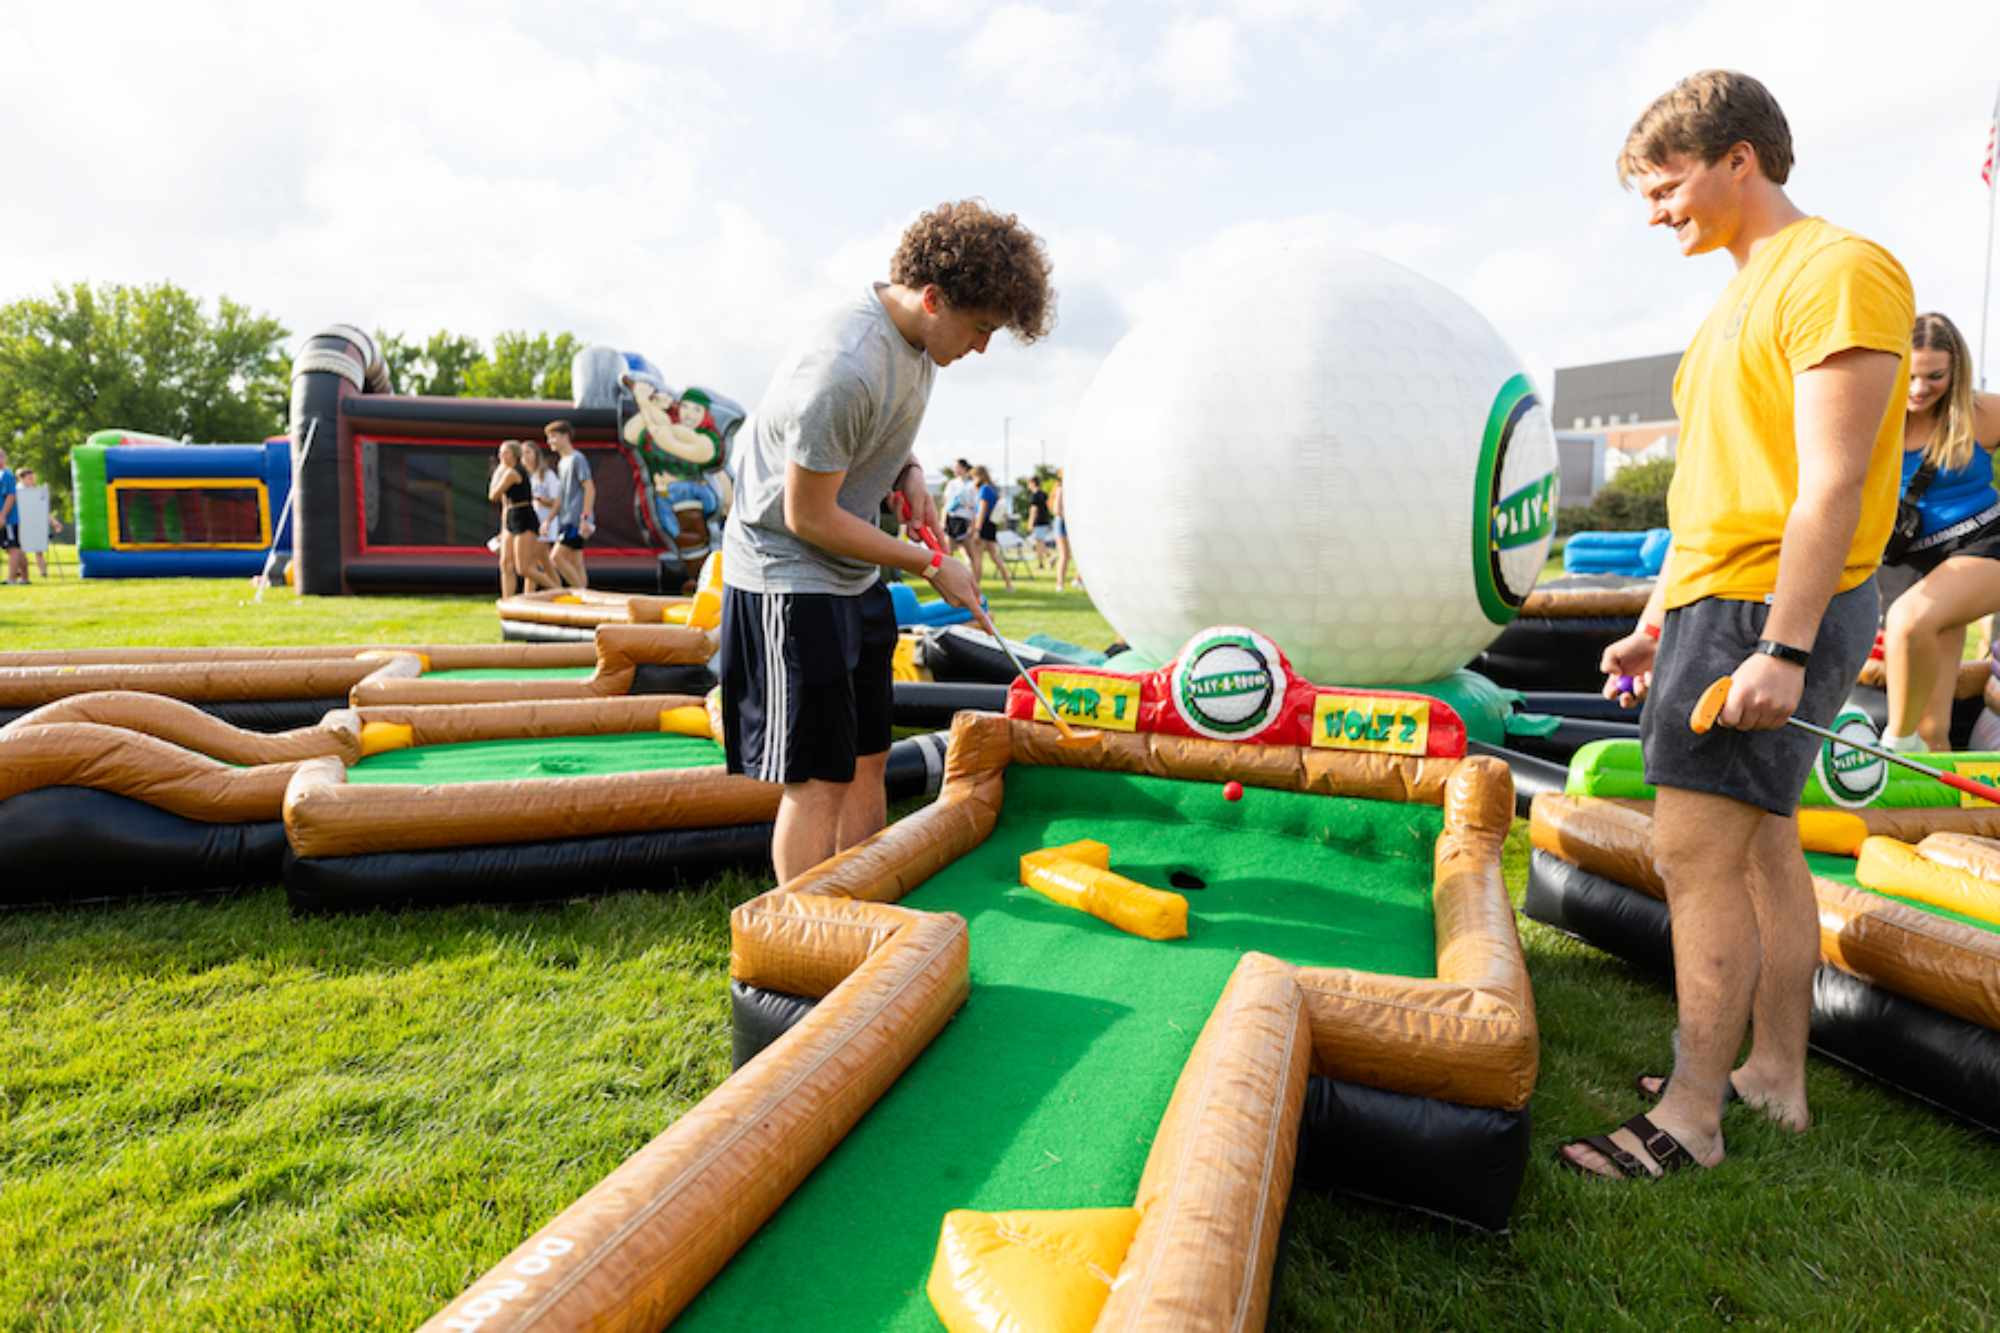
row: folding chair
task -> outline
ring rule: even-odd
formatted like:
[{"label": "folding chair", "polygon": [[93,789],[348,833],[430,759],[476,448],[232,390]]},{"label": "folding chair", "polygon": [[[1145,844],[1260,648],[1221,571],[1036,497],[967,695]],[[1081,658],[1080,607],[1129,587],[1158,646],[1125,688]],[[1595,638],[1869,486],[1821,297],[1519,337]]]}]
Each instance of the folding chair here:
[{"label": "folding chair", "polygon": [[998,532],[996,541],[1001,559],[1017,570],[1024,577],[1032,576],[1031,546],[1018,533],[1009,528],[1002,528]]}]

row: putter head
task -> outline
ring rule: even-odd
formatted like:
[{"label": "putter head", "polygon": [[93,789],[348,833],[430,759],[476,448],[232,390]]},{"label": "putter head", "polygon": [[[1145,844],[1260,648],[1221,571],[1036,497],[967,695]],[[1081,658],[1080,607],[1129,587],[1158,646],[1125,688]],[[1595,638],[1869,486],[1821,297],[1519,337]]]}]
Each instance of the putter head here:
[{"label": "putter head", "polygon": [[1697,735],[1704,735],[1713,727],[1727,700],[1732,683],[1730,675],[1719,678],[1704,690],[1692,711],[1689,721],[1690,729]]}]

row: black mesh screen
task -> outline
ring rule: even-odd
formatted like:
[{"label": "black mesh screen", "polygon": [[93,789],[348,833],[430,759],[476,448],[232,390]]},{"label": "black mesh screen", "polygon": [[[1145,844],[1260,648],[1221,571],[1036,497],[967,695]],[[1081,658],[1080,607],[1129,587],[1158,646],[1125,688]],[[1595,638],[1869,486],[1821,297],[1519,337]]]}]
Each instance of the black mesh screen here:
[{"label": "black mesh screen", "polygon": [[[369,546],[479,549],[500,530],[500,506],[486,497],[499,440],[401,443],[363,438],[360,443],[363,521]],[[606,443],[582,446],[597,488],[596,515],[598,527],[592,547],[646,547],[632,507],[633,485],[629,463],[615,447]]]},{"label": "black mesh screen", "polygon": [[260,488],[254,485],[201,487],[128,488],[121,485],[115,491],[117,499],[115,521],[119,543],[131,545],[210,545],[227,544],[262,545],[268,540],[262,525],[259,503]]}]

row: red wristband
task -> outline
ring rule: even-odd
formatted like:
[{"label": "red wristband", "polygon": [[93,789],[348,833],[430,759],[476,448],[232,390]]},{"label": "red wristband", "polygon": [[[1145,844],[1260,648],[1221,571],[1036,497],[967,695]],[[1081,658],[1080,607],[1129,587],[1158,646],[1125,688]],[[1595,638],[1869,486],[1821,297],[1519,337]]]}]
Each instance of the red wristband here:
[{"label": "red wristband", "polygon": [[1646,635],[1655,640],[1659,640],[1662,632],[1661,627],[1650,623],[1642,622],[1640,628]]},{"label": "red wristband", "polygon": [[944,559],[943,553],[938,551],[931,551],[929,563],[922,572],[922,576],[929,580],[942,566]]}]

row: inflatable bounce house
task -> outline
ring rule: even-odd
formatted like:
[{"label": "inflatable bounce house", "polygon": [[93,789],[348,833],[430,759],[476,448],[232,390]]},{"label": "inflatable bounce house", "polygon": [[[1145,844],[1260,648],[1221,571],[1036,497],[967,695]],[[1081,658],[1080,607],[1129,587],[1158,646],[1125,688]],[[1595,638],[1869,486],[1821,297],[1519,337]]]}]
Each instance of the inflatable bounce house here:
[{"label": "inflatable bounce house", "polygon": [[280,563],[290,550],[290,525],[284,518],[291,486],[290,450],[283,439],[251,444],[191,444],[123,430],[102,430],[70,453],[79,558],[82,577],[249,576],[261,572],[275,542]]},{"label": "inflatable bounce house", "polygon": [[[485,543],[498,532],[498,508],[486,496],[496,449],[507,438],[539,438],[550,421],[569,420],[596,485],[596,530],[587,552],[591,586],[638,592],[678,593],[691,585],[727,508],[726,454],[744,409],[718,392],[691,387],[674,394],[644,358],[602,347],[585,348],[573,365],[576,402],[396,395],[391,374],[370,336],[351,325],[333,325],[309,338],[293,363],[290,426],[296,496],[295,580],[301,595],[498,588],[497,562]],[[702,445],[659,440],[645,421],[633,385],[674,400],[664,413]]]}]

